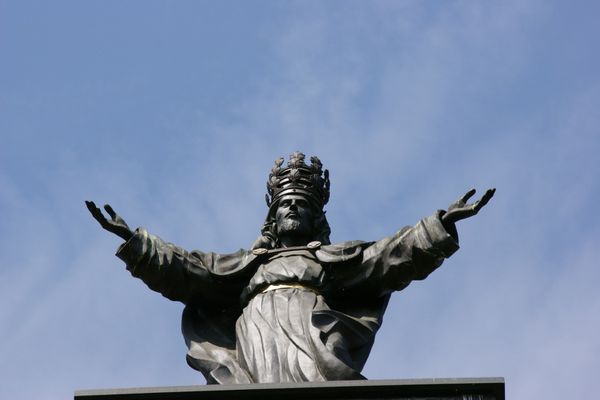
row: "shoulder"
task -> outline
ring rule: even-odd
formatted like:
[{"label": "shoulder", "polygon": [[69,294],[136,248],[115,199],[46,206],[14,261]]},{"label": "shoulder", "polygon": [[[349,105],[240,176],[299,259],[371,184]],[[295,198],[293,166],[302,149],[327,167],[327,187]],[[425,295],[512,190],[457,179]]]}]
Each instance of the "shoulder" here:
[{"label": "shoulder", "polygon": [[326,245],[323,246],[318,249],[315,254],[320,261],[328,263],[343,262],[348,261],[361,256],[365,248],[369,247],[374,242],[367,242],[355,240],[356,241],[349,241],[336,244]]}]

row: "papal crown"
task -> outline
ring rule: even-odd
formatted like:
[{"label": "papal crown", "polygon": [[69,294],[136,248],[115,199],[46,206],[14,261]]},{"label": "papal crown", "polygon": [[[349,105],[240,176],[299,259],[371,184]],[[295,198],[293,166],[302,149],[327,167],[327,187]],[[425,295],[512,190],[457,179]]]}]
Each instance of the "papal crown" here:
[{"label": "papal crown", "polygon": [[283,156],[277,159],[274,166],[271,170],[267,184],[267,189],[268,193],[265,197],[268,206],[270,207],[278,201],[283,196],[289,194],[296,194],[303,195],[314,202],[317,206],[321,208],[328,202],[330,193],[330,183],[328,170],[323,171],[321,161],[315,156],[311,157],[311,166],[305,163],[305,155],[297,151],[290,155],[290,159],[286,167],[282,167],[284,160]]}]

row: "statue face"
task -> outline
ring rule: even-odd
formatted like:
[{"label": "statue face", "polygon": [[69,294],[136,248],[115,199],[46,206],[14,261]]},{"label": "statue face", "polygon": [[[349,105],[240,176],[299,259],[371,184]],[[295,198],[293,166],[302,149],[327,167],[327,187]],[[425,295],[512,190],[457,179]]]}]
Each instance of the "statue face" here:
[{"label": "statue face", "polygon": [[314,214],[313,209],[308,201],[304,196],[298,195],[286,195],[279,201],[275,216],[278,234],[281,236],[304,237],[309,237],[312,233]]}]

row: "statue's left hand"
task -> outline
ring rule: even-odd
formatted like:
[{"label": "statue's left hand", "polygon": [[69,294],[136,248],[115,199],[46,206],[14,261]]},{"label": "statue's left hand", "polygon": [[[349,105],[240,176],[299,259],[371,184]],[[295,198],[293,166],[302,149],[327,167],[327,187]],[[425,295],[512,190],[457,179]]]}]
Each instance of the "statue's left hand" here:
[{"label": "statue's left hand", "polygon": [[474,195],[476,191],[475,189],[470,190],[463,196],[449,206],[447,211],[441,218],[443,224],[453,224],[458,221],[476,215],[482,207],[486,205],[493,196],[496,189],[488,189],[481,199],[471,204],[467,204],[468,199]]}]

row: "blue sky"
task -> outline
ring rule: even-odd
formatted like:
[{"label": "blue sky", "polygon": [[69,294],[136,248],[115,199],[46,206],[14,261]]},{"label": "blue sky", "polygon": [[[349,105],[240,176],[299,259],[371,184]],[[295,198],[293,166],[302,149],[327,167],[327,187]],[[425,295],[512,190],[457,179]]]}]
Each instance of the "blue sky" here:
[{"label": "blue sky", "polygon": [[83,201],[109,202],[133,227],[140,226],[185,248],[229,252],[252,244],[265,217],[264,185],[273,160],[297,150],[319,156],[332,175],[332,196],[327,207],[333,241],[380,239],[446,206],[470,188],[497,187],[496,196],[478,217],[458,223],[462,249],[430,277],[394,295],[364,374],[372,379],[505,376],[508,398],[584,398],[593,390],[600,366],[600,275],[597,252],[600,235],[596,201],[600,194],[597,154],[600,150],[600,7],[597,2],[517,1],[304,1],[147,1],[0,1],[0,251],[0,398],[70,399],[75,389],[203,384],[202,377],[187,366],[179,324],[183,305],[167,301],[130,276],[114,253],[121,240],[102,230],[87,212]]}]

